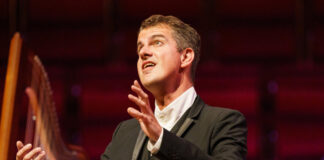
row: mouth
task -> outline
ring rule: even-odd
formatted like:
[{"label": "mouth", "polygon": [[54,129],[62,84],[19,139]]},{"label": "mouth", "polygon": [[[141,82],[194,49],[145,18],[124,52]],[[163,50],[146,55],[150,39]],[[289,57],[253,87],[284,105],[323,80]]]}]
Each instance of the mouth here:
[{"label": "mouth", "polygon": [[147,61],[143,63],[142,68],[144,70],[149,68],[153,68],[156,64],[150,61]]}]

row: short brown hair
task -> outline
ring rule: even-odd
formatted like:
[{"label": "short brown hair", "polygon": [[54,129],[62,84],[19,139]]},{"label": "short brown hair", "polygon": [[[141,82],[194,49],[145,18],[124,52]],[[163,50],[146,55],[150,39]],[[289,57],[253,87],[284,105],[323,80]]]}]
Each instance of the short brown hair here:
[{"label": "short brown hair", "polygon": [[194,81],[196,69],[200,58],[200,47],[201,43],[200,40],[200,36],[197,31],[188,24],[185,23],[176,17],[172,16],[154,15],[153,15],[148,18],[144,20],[141,24],[139,31],[139,32],[147,28],[159,25],[164,24],[170,27],[173,31],[173,37],[177,43],[178,51],[182,51],[187,48],[192,48],[194,52],[194,59],[192,63],[191,71],[191,75],[192,81]]}]

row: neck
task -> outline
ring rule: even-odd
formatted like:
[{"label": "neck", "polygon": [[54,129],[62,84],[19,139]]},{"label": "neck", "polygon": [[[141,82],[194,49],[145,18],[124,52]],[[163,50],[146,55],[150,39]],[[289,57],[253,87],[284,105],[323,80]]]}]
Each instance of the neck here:
[{"label": "neck", "polygon": [[156,102],[160,110],[162,110],[167,106],[173,101],[181,95],[187,90],[191,87],[193,86],[193,84],[190,79],[190,81],[185,82],[181,82],[176,85],[169,85],[166,87],[162,87],[165,89],[160,89],[159,91],[161,92],[152,93],[156,100]]}]

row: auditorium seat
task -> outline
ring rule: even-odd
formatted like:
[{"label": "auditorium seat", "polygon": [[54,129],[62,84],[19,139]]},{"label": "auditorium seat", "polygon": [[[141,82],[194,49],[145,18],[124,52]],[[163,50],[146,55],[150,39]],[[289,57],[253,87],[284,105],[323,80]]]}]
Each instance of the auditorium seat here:
[{"label": "auditorium seat", "polygon": [[191,22],[200,20],[203,13],[203,1],[197,0],[185,1],[187,0],[169,1],[161,1],[139,0],[135,1],[131,0],[118,0],[118,9],[120,21],[125,24],[139,26],[140,22],[149,16],[153,14],[173,15],[181,18]]},{"label": "auditorium seat", "polygon": [[100,155],[103,153],[107,145],[111,140],[114,129],[121,121],[130,118],[126,110],[128,106],[133,106],[135,105],[128,100],[127,95],[131,93],[130,86],[136,78],[136,72],[133,72],[136,67],[130,67],[126,64],[120,63],[114,63],[116,64],[93,66],[88,66],[80,67],[76,74],[81,93],[80,96],[80,131],[79,142],[85,149],[91,159],[100,159]]},{"label": "auditorium seat", "polygon": [[290,18],[294,16],[295,2],[294,0],[290,0],[282,1],[278,0],[270,1],[246,0],[245,1],[227,0],[219,0],[221,1],[216,1],[214,2],[215,8],[214,10],[219,17],[220,18],[232,18],[239,19],[237,18],[250,19],[266,19],[268,20],[275,19]]},{"label": "auditorium seat", "polygon": [[[80,72],[78,73],[80,78],[79,82],[81,89],[80,103],[81,107],[81,116],[83,120],[92,119],[114,119],[118,118],[122,119],[129,116],[126,111],[127,107],[134,106],[134,104],[129,101],[127,95],[131,92],[130,87],[134,80],[137,79],[136,72],[132,72],[136,67],[128,69],[123,68],[123,66],[112,68],[107,67],[106,70],[97,68],[98,70],[96,71],[95,67],[85,68]],[[114,70],[120,68],[120,70]]]},{"label": "auditorium seat", "polygon": [[257,76],[259,71],[258,69],[252,66],[244,66],[228,65],[230,66],[208,64],[206,63],[200,66],[197,72],[197,77],[195,81],[195,86],[199,96],[203,99],[205,103],[214,106],[229,108],[238,110],[243,113],[247,120],[248,130],[247,144],[248,152],[247,159],[257,159],[260,150],[260,145],[259,141],[260,137],[260,133],[258,125],[259,99],[259,95],[258,90],[260,83]]},{"label": "auditorium seat", "polygon": [[[28,1],[28,7],[30,8],[27,15],[30,22],[34,24],[41,25],[42,23],[57,24],[82,24],[97,23],[102,21],[103,15],[103,9],[104,9],[102,0],[89,0],[75,1],[53,0],[46,1],[38,0],[34,0],[32,1]],[[106,0],[104,1],[110,1]]]},{"label": "auditorium seat", "polygon": [[314,0],[313,2],[313,6],[314,12],[316,15],[316,16],[323,17],[324,15],[324,2],[321,0]]},{"label": "auditorium seat", "polygon": [[324,116],[324,100],[323,102],[324,96],[324,75],[305,75],[298,75],[286,76],[277,78],[278,88],[278,93],[276,98],[277,110],[278,114],[283,115],[292,115],[311,116],[309,117],[316,116]]},{"label": "auditorium seat", "polygon": [[136,65],[132,66],[127,65],[128,64],[122,62],[101,66],[86,66],[82,67],[76,72],[81,90],[80,101],[80,119],[81,123],[80,130],[80,143],[87,151],[91,159],[100,159],[100,156],[104,151],[107,145],[111,141],[112,135],[114,130],[121,121],[131,118],[126,111],[128,107],[132,106],[136,108],[134,104],[128,100],[127,95],[132,92],[130,87],[134,80],[137,79]]},{"label": "auditorium seat", "polygon": [[[138,57],[137,50],[137,35],[138,31],[136,27],[136,29],[130,29],[124,28],[115,33],[114,32],[113,41],[113,50],[115,54],[116,57],[115,57],[117,61],[132,62],[136,62]],[[134,63],[134,67],[136,64],[137,63]]]},{"label": "auditorium seat", "polygon": [[213,39],[212,39],[215,52],[212,54],[216,54],[219,59],[224,62],[251,63],[249,62],[260,63],[269,62],[276,63],[285,62],[283,63],[294,61],[296,54],[294,50],[294,29],[288,25],[286,26],[273,26],[269,27],[251,26],[247,26],[242,25],[238,26],[234,26],[230,27],[228,26],[220,28],[216,31]]},{"label": "auditorium seat", "polygon": [[323,119],[320,121],[313,121],[305,119],[300,120],[278,121],[278,124],[277,124],[279,136],[278,137],[278,144],[277,148],[280,159],[295,160],[323,159],[324,153],[324,126]]},{"label": "auditorium seat", "polygon": [[[57,63],[79,62],[90,61],[97,61],[105,58],[105,52],[106,48],[105,39],[105,31],[103,27],[103,19],[104,1],[98,0],[91,1],[89,0],[78,1],[50,0],[48,1],[34,0],[26,2],[23,6],[26,5],[25,13],[26,25],[27,30],[23,33],[24,41],[28,42],[28,47],[41,56],[44,61],[49,61]],[[104,0],[108,3],[109,0]]]},{"label": "auditorium seat", "polygon": [[104,48],[105,50],[104,41],[104,37],[102,28],[98,27],[85,27],[83,28],[57,28],[49,29],[39,28],[32,31],[28,32],[26,41],[30,48],[34,48],[34,52],[38,54],[42,59],[44,61],[56,61],[56,63],[63,63],[67,61],[73,64],[74,61],[96,60],[104,58]]},{"label": "auditorium seat", "polygon": [[101,124],[93,124],[95,123],[88,124],[84,124],[82,125],[82,129],[80,131],[80,143],[84,148],[87,152],[89,157],[92,159],[100,159],[100,155],[105,151],[106,147],[109,143],[111,140],[114,131],[117,126],[118,123],[113,123],[109,122],[111,123]]},{"label": "auditorium seat", "polygon": [[[1,34],[0,39],[0,60],[1,66],[5,66],[6,62],[7,63],[9,51],[10,40],[9,35],[7,32],[8,28],[4,27],[6,26],[1,26],[0,29],[0,36]],[[3,72],[5,71],[3,67],[2,68],[0,71]]]},{"label": "auditorium seat", "polygon": [[317,65],[310,67],[292,67],[287,69],[284,67],[279,68],[277,74],[276,81],[278,85],[278,91],[275,98],[276,108],[276,125],[279,137],[278,142],[277,149],[279,157],[283,159],[294,159],[298,160],[311,159],[321,159],[324,155],[324,137],[323,139],[324,131],[324,108],[323,110],[324,103],[323,99],[324,99],[324,74],[323,66]]},{"label": "auditorium seat", "polygon": [[260,131],[258,126],[257,121],[248,119],[247,122],[248,129],[247,142],[247,146],[248,150],[247,157],[248,160],[253,160],[258,158],[260,150],[260,145],[259,141],[260,137]]},{"label": "auditorium seat", "polygon": [[82,109],[81,113],[83,118],[89,118],[93,119],[102,118],[111,119],[116,118],[123,117],[127,116],[126,108],[130,106],[133,104],[128,103],[128,100],[127,96],[130,92],[126,89],[121,91],[115,90],[111,90],[107,89],[104,85],[104,83],[112,83],[121,82],[121,80],[117,80],[114,82],[110,80],[105,80],[105,82],[91,81],[88,82],[93,82],[97,83],[95,85],[87,86],[84,85],[82,88],[81,105]]},{"label": "auditorium seat", "polygon": [[259,83],[258,79],[256,75],[258,71],[254,67],[234,66],[236,67],[231,66],[225,67],[224,66],[218,67],[208,66],[201,66],[197,72],[197,78],[195,82],[195,85],[198,93],[205,102],[211,105],[216,106],[226,107],[239,110],[246,116],[251,116],[253,117],[257,115],[259,106],[258,104],[259,102],[258,91]]},{"label": "auditorium seat", "polygon": [[311,41],[312,42],[310,48],[314,50],[310,50],[313,51],[314,57],[313,57],[315,62],[319,63],[323,63],[324,61],[324,48],[323,44],[324,38],[324,25],[318,25],[318,26],[314,28]]}]

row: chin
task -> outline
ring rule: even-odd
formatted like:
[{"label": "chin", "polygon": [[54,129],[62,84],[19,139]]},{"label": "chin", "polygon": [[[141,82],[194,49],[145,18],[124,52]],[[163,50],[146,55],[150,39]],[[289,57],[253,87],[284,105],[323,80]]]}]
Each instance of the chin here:
[{"label": "chin", "polygon": [[141,82],[144,88],[149,91],[152,92],[154,89],[155,88],[161,85],[160,81],[156,78],[150,77],[146,77],[144,78],[140,78],[141,80]]},{"label": "chin", "polygon": [[149,90],[149,87],[150,89],[153,85],[154,87],[154,81],[153,80],[145,79],[146,80],[141,80],[141,82],[144,88],[148,90]]}]

